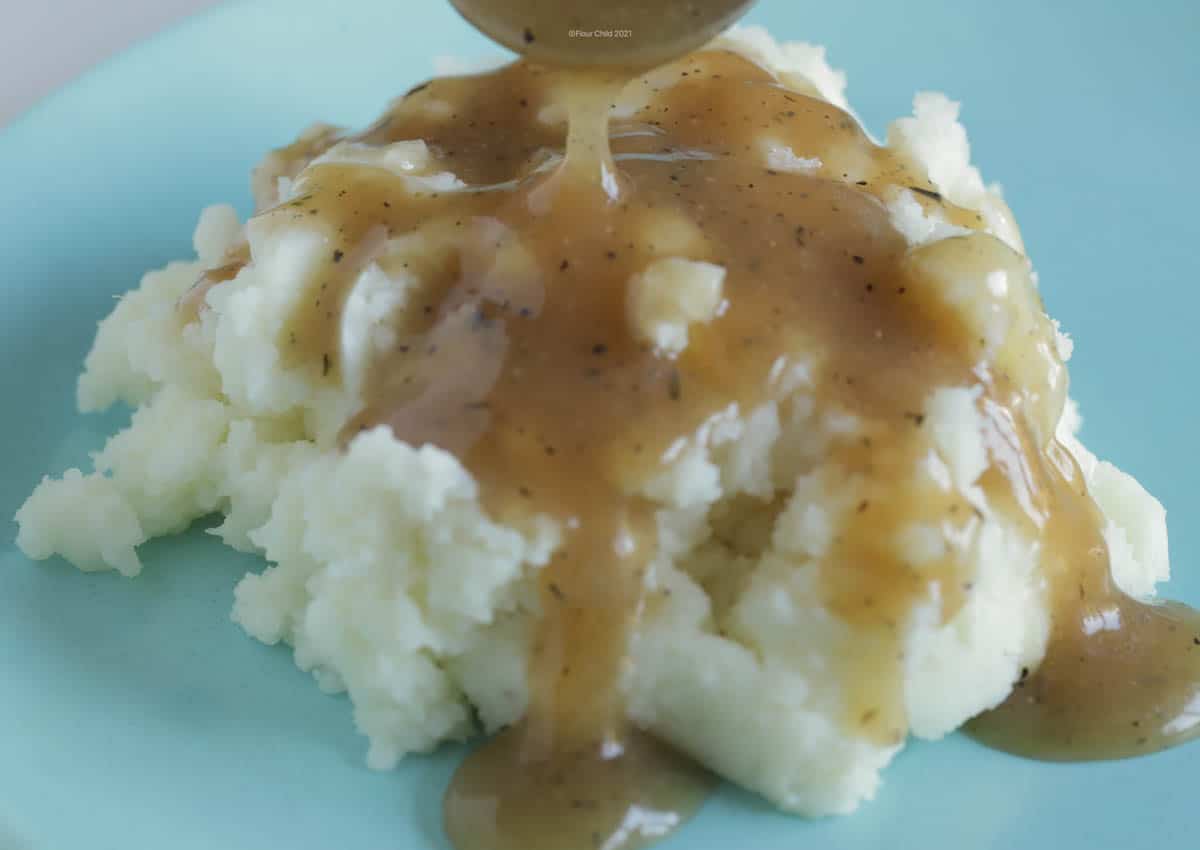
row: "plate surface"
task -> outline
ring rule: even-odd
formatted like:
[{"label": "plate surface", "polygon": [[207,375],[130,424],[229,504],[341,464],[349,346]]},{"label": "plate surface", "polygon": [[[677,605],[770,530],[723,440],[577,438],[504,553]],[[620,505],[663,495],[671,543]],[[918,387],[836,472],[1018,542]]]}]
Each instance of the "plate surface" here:
[{"label": "plate surface", "polygon": [[[231,552],[198,531],[144,546],[145,574],[138,580],[78,573],[60,560],[32,565],[14,548],[12,515],[42,474],[81,464],[127,414],[80,417],[73,410],[73,383],[97,322],[145,270],[189,254],[190,231],[201,206],[230,199],[249,209],[248,171],[264,150],[287,141],[312,119],[362,125],[392,96],[430,73],[432,54],[471,56],[495,52],[442,3],[407,0],[245,0],[218,8],[124,54],[34,109],[0,137],[0,569],[0,847],[52,850],[325,850],[445,850],[438,828],[440,792],[462,750],[409,760],[391,774],[368,772],[345,699],[323,696],[282,647],[262,647],[228,620],[232,585],[259,560]],[[802,3],[766,0],[750,16],[782,37],[826,43],[834,64],[851,71],[850,99],[876,134],[923,88],[941,89],[966,102],[965,118],[986,178],[1002,182],[1024,230],[1050,310],[1076,338],[1072,375],[1092,449],[1132,472],[1169,507],[1175,575],[1168,595],[1200,604],[1200,534],[1195,445],[1200,298],[1195,140],[1200,134],[1200,7],[1187,0],[1132,4],[1031,0]],[[664,850],[865,850],[872,847],[1081,849],[1196,846],[1190,825],[1200,745],[1139,760],[1095,765],[1048,765],[1008,757],[957,735],[940,744],[913,744],[888,771],[877,799],[852,818],[807,822],[778,814],[748,795],[726,788]]]}]

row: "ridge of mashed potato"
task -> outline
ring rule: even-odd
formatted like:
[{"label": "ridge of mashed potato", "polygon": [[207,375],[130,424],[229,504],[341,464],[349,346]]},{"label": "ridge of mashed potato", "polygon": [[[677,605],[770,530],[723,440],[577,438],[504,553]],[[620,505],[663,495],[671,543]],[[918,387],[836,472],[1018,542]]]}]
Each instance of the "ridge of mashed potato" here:
[{"label": "ridge of mashed potato", "polygon": [[[522,716],[527,702],[526,659],[539,604],[534,580],[563,538],[556,522],[536,515],[518,527],[498,524],[481,508],[476,482],[455,457],[433,446],[413,447],[376,428],[336,450],[337,430],[358,405],[353,374],[337,389],[316,386],[302,370],[287,368],[274,341],[302,273],[326,248],[313,233],[240,225],[231,207],[206,209],[195,232],[196,260],[149,273],[100,325],[77,390],[81,411],[100,410],[120,400],[137,408],[130,425],[93,456],[94,470],[44,478],[17,514],[20,548],[33,559],[60,554],[82,568],[139,573],[138,545],[216,511],[226,519],[211,532],[238,550],[263,553],[269,566],[237,584],[232,616],[249,634],[269,644],[285,640],[324,690],[348,692],[374,768],[389,769],[408,753],[429,751],[439,743],[511,724]],[[830,444],[855,437],[862,425],[847,411],[819,407],[811,370],[798,367],[775,377],[787,387],[784,399],[752,410],[726,409],[672,451],[670,464],[642,492],[658,506],[659,551],[648,576],[650,597],[623,682],[632,718],[727,777],[792,812],[815,816],[850,812],[875,793],[883,768],[904,743],[871,741],[842,723],[847,684],[841,660],[870,652],[871,636],[838,619],[822,602],[815,563],[859,501],[862,482],[824,459]],[[991,507],[977,481],[988,463],[985,430],[973,387],[943,387],[925,402],[931,449],[914,476],[944,482],[978,511],[960,578],[970,589],[963,607],[944,623],[939,596],[932,593],[906,627],[901,673],[910,734],[933,740],[1004,699],[1022,669],[1039,663],[1050,627],[1036,543]],[[1079,416],[1069,403],[1057,433],[1079,461],[1090,490],[1104,512],[1116,580],[1128,592],[1147,596],[1168,573],[1165,511],[1134,479],[1089,454],[1076,438]],[[988,231],[1020,251],[1021,239],[1006,204],[972,166],[957,106],[940,94],[921,94],[912,117],[891,124],[887,143],[908,152],[947,200],[982,214]],[[687,344],[687,324],[719,315],[721,268],[679,257],[642,276],[647,289],[631,308],[646,337],[670,352]],[[811,44],[777,44],[762,29],[740,29],[718,41],[758,61],[798,90],[845,107],[845,80]],[[365,270],[345,312],[344,363],[362,362],[415,280],[374,263]],[[208,310],[184,327],[175,303],[245,233],[255,262],[207,295]],[[915,246],[960,233],[902,190],[889,207],[895,227]],[[383,154],[382,165],[436,183],[454,176],[428,173],[424,146],[414,139]],[[945,543],[933,528],[911,527],[897,543],[916,567],[939,556]],[[429,250],[420,233],[394,238],[384,255]],[[807,167],[793,152],[766,151],[794,167]],[[1059,356],[1069,356],[1069,339],[1059,337]],[[289,193],[283,178],[269,192]]]}]

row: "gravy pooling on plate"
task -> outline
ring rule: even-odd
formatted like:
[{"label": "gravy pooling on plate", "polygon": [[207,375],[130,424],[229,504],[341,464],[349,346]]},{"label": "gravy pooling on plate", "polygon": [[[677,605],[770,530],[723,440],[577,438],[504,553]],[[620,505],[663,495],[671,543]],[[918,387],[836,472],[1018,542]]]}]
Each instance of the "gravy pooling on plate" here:
[{"label": "gravy pooling on plate", "polygon": [[[330,253],[285,321],[279,344],[289,360],[329,383],[344,380],[340,324],[351,287],[368,263],[413,263],[423,283],[395,330],[395,343],[367,366],[363,409],[343,428],[343,439],[382,424],[411,444],[434,443],[455,454],[475,476],[489,511],[501,521],[548,514],[564,528],[564,544],[539,576],[542,617],[530,657],[530,703],[526,718],[468,757],[446,794],[445,825],[458,850],[575,850],[634,846],[668,833],[697,807],[711,782],[703,770],[626,722],[620,686],[630,638],[651,597],[643,580],[657,546],[654,513],[637,492],[664,467],[674,448],[731,403],[745,412],[781,396],[780,370],[817,358],[815,393],[867,422],[862,441],[830,449],[847,474],[865,477],[869,493],[819,566],[827,608],[875,638],[876,652],[843,660],[853,674],[841,722],[878,742],[899,742],[907,729],[898,659],[905,620],[936,585],[948,620],[972,591],[955,577],[953,547],[941,561],[912,570],[893,543],[901,529],[922,522],[969,539],[978,510],[946,488],[914,485],[910,471],[929,448],[922,409],[935,388],[981,385],[992,463],[980,482],[991,503],[1039,539],[1054,627],[1046,659],[1000,708],[976,721],[975,734],[995,746],[1044,758],[1106,758],[1166,747],[1193,735],[1200,667],[1200,626],[1189,608],[1134,603],[1112,585],[1100,516],[1054,430],[1066,398],[1066,375],[1023,257],[984,231],[979,214],[947,204],[915,165],[870,141],[852,117],[828,103],[785,88],[767,71],[731,51],[707,50],[627,81],[606,72],[565,73],[521,61],[485,75],[434,80],[411,91],[369,130],[343,140],[370,147],[423,139],[437,167],[466,183],[449,189],[377,166],[333,161],[314,164],[299,178],[294,197],[258,215],[262,226],[309,222],[327,235]],[[638,331],[631,293],[656,262],[680,257],[722,268],[721,307],[709,321],[694,322],[678,357],[657,349]],[[999,348],[941,295],[940,281],[954,275],[987,293],[987,276],[1003,270],[1011,292],[988,303],[1011,321]],[[903,190],[969,233],[914,249],[893,226],[885,202]],[[330,134],[276,158],[289,177],[341,137]],[[783,170],[766,165],[761,146],[768,137],[816,165]],[[421,255],[379,258],[388,236],[422,233]],[[630,115],[608,117],[617,96],[639,86],[654,95]],[[233,257],[203,285],[229,278],[247,258]],[[571,124],[542,120],[543,110],[565,107]]]}]

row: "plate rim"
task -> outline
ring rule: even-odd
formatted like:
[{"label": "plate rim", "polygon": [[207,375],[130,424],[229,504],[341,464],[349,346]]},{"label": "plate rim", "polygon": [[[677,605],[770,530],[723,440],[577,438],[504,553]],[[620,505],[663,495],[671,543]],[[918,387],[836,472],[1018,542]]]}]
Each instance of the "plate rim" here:
[{"label": "plate rim", "polygon": [[11,136],[17,136],[27,132],[42,119],[45,113],[57,107],[60,101],[78,96],[96,84],[96,79],[111,73],[158,40],[175,35],[196,25],[202,20],[225,13],[231,7],[250,4],[254,0],[218,0],[210,5],[184,14],[156,30],[139,37],[100,59],[67,80],[54,87],[15,113],[0,128],[0,146],[11,142]]}]

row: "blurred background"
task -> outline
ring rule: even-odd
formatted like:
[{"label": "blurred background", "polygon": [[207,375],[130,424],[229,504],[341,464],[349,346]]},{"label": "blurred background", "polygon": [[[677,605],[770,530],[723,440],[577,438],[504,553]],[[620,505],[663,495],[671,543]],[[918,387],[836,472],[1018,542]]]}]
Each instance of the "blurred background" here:
[{"label": "blurred background", "polygon": [[37,101],[77,75],[138,40],[156,32],[187,14],[215,5],[219,0],[30,0],[7,0],[3,3],[2,22],[0,26],[0,127],[4,126]]}]

